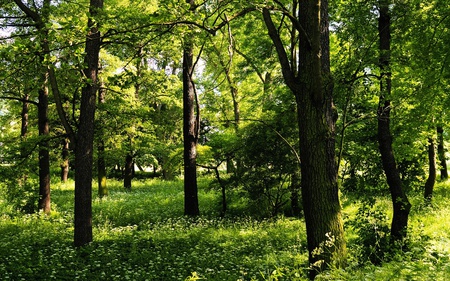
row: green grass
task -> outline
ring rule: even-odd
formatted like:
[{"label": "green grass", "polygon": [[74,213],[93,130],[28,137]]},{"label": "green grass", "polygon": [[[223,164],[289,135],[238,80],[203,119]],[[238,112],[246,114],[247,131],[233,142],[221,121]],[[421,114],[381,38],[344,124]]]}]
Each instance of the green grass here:
[{"label": "green grass", "polygon": [[[302,220],[283,217],[275,219],[262,219],[251,216],[252,211],[244,208],[248,202],[239,194],[230,194],[230,216],[220,219],[220,195],[218,191],[209,190],[209,179],[201,179],[199,183],[199,197],[202,216],[194,219],[183,216],[183,186],[181,181],[167,182],[157,180],[135,181],[131,192],[123,191],[120,182],[109,181],[110,195],[100,200],[94,193],[93,206],[94,242],[80,249],[73,247],[73,183],[52,185],[52,211],[50,216],[20,214],[4,201],[0,201],[0,280],[185,280],[197,276],[205,280],[306,280],[307,260],[305,226]],[[361,205],[360,200],[349,195],[343,196],[344,215],[349,252],[349,265],[345,270],[333,269],[319,276],[316,280],[447,280],[450,276],[450,223],[447,218],[450,211],[450,203],[447,199],[450,192],[449,185],[440,184],[436,189],[433,207],[424,205],[419,195],[411,196],[413,207],[410,220],[410,244],[403,254],[395,252],[378,267],[359,258],[356,229],[348,226]],[[375,208],[387,209],[386,215],[391,216],[389,198],[377,198]]]}]

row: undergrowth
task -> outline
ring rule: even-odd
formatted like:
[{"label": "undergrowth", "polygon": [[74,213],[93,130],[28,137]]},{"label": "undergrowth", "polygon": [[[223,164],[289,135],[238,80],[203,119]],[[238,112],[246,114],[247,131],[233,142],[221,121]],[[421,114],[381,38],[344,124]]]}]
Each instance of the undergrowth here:
[{"label": "undergrowth", "polygon": [[[196,219],[183,216],[183,186],[181,181],[168,182],[156,180],[135,181],[131,192],[123,191],[120,182],[109,181],[110,195],[102,199],[96,197],[94,192],[93,206],[94,242],[85,247],[77,249],[73,245],[73,182],[52,185],[52,213],[48,216],[37,214],[28,215],[16,210],[4,199],[0,199],[0,274],[2,280],[218,280],[307,280],[307,257],[305,228],[302,220],[290,218],[262,219],[250,215],[252,210],[244,210],[245,199],[238,195],[229,194],[229,206],[231,215],[220,217],[220,193],[209,188],[210,179],[201,179],[199,186],[199,196],[202,215]],[[333,268],[319,275],[316,280],[447,280],[450,276],[450,223],[446,219],[450,209],[448,198],[450,187],[441,183],[436,189],[432,205],[425,205],[420,195],[411,195],[412,207],[408,239],[401,250],[390,250],[387,239],[390,219],[390,204],[388,198],[380,197],[366,201],[349,194],[343,195],[343,209],[348,245],[348,266],[344,269]]]}]

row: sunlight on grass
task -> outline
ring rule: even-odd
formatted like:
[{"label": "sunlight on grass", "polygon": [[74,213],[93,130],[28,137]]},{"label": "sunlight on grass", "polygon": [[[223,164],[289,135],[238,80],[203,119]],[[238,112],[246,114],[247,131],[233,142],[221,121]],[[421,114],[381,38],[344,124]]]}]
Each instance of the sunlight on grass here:
[{"label": "sunlight on grass", "polygon": [[[249,216],[234,216],[218,217],[220,210],[220,191],[209,189],[209,180],[202,180],[199,185],[199,198],[202,215],[196,219],[183,216],[183,186],[181,181],[169,182],[154,180],[133,182],[132,192],[124,191],[121,182],[109,180],[110,196],[100,199],[94,194],[93,204],[94,242],[80,250],[73,247],[73,182],[54,186],[52,191],[53,211],[49,217],[41,214],[24,215],[14,210],[4,201],[0,201],[0,275],[3,280],[35,280],[37,275],[47,280],[184,280],[194,273],[203,280],[307,280],[307,248],[304,221],[296,219],[281,217],[274,219],[256,219]],[[410,222],[411,249],[380,266],[354,263],[353,242],[357,236],[353,228],[346,226],[346,233],[349,244],[349,266],[346,270],[333,269],[318,276],[316,280],[446,280],[450,275],[450,222],[445,218],[450,211],[450,204],[444,195],[450,194],[449,184],[439,184],[432,206],[426,206],[419,195],[410,196],[413,206]],[[344,195],[342,200],[344,221],[348,222],[357,215],[361,202],[353,196]],[[244,205],[239,195],[230,190],[230,214],[241,212]],[[384,196],[376,199],[376,207],[387,211],[385,216],[390,216],[391,202]]]}]

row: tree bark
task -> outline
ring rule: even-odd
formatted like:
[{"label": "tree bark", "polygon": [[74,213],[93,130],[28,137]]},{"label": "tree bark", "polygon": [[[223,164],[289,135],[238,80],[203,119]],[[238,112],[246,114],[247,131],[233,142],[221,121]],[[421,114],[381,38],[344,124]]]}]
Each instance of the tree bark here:
[{"label": "tree bark", "polygon": [[[105,148],[102,124],[101,127],[98,131],[99,137],[98,136],[97,152],[98,156],[97,161],[97,169],[98,191],[98,196],[101,198],[108,195],[107,181],[106,172],[105,152]],[[103,86],[99,91],[98,104],[105,104],[105,99],[106,91]]]},{"label": "tree bark", "polygon": [[438,125],[437,129],[438,141],[438,155],[440,163],[440,174],[441,180],[447,180],[448,178],[448,173],[446,161],[444,145],[443,131],[443,127]]},{"label": "tree bark", "polygon": [[[193,47],[192,38],[185,38],[183,53],[183,123],[184,161],[184,215],[195,216],[199,215],[198,195],[196,162],[199,124],[199,115],[196,116],[195,111],[196,104],[195,87],[192,78],[194,68],[193,61]],[[193,10],[195,6],[193,0],[186,0],[186,2],[190,4]]]},{"label": "tree bark", "polygon": [[96,96],[98,88],[98,73],[99,55],[101,40],[97,22],[93,19],[103,7],[103,0],[90,0],[88,27],[89,30],[86,38],[85,57],[85,63],[87,68],[82,72],[87,80],[85,85],[82,90],[80,108],[79,126],[76,138],[75,155],[75,218],[74,241],[75,246],[82,246],[92,242],[92,178],[93,156],[94,126],[96,103]]},{"label": "tree bark", "polygon": [[50,201],[51,203],[50,194],[50,160],[48,142],[49,131],[48,112],[48,71],[46,71],[42,79],[42,85],[39,90],[38,103],[38,127],[39,135],[41,139],[39,143],[39,194],[38,209],[43,211],[45,214],[49,214],[51,210]]},{"label": "tree bark", "polygon": [[391,92],[390,52],[391,35],[390,34],[390,25],[389,4],[387,0],[380,0],[378,27],[379,35],[379,46],[380,54],[379,58],[380,74],[380,93],[378,111],[378,138],[379,148],[381,156],[383,168],[386,176],[390,191],[394,210],[391,227],[391,235],[393,242],[402,240],[406,237],[407,233],[408,218],[411,205],[405,193],[397,166],[392,147],[392,138],[390,130],[390,116],[391,104],[389,99]]},{"label": "tree bark", "polygon": [[126,158],[125,158],[124,177],[124,188],[127,190],[131,190],[132,185],[133,171],[133,158],[131,154],[127,154]]},{"label": "tree bark", "polygon": [[197,178],[196,169],[196,161],[197,153],[196,148],[198,140],[198,128],[197,119],[195,113],[195,98],[194,87],[192,79],[193,67],[193,54],[192,45],[186,41],[183,57],[183,121],[184,151],[184,190],[185,194],[184,211],[186,215],[194,216],[199,215]]},{"label": "tree bark", "polygon": [[[23,141],[26,137],[28,130],[28,126],[29,120],[28,122],[29,116],[29,104],[28,99],[29,101],[29,95],[27,94],[25,94],[24,99],[23,97],[21,116],[21,132],[20,136]],[[21,155],[22,156],[26,155],[26,153],[22,148]]]},{"label": "tree bark", "polygon": [[[26,146],[23,144],[26,139],[28,131],[29,119],[29,96],[30,95],[26,94],[25,95],[22,102],[21,119],[21,129],[20,140],[21,138],[20,155],[23,160],[27,155]],[[24,174],[20,176],[20,178],[18,182],[19,185],[23,185],[27,182],[28,176],[25,172]]]},{"label": "tree bark", "polygon": [[427,201],[431,201],[433,193],[433,191],[436,179],[436,153],[435,148],[434,139],[430,137],[429,139],[428,152],[429,172],[427,180],[425,184],[424,191],[424,197]]},{"label": "tree bark", "polygon": [[338,266],[345,265],[346,250],[337,183],[337,172],[335,158],[335,128],[336,114],[333,106],[332,93],[333,86],[329,66],[329,59],[327,1],[316,1],[300,1],[299,8],[298,22],[294,22],[295,28],[298,28],[300,39],[298,62],[298,66],[291,65],[280,37],[267,9],[263,9],[264,20],[279,57],[285,82],[295,96],[297,105],[300,147],[302,198],[306,225],[311,279],[331,264]]},{"label": "tree bark", "polygon": [[[49,134],[48,115],[48,68],[44,64],[44,55],[49,53],[49,48],[47,38],[48,32],[44,25],[48,22],[49,16],[50,0],[44,0],[40,15],[37,11],[32,10],[20,0],[14,0],[17,6],[36,24],[36,28],[43,38],[40,43],[43,52],[39,56],[40,62],[44,71],[41,78],[41,87],[39,90],[38,101],[38,127],[39,135],[41,138],[39,145],[39,192],[38,209],[47,214],[50,212],[50,161],[47,138]],[[22,111],[22,124],[21,133],[25,136],[28,125],[28,105],[24,103]]]}]

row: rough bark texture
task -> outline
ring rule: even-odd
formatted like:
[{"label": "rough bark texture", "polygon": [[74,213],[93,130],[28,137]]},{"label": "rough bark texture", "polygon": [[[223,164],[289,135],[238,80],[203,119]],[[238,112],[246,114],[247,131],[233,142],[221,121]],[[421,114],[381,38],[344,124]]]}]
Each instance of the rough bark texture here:
[{"label": "rough bark texture", "polygon": [[327,1],[299,1],[299,24],[297,25],[300,38],[298,62],[298,71],[292,71],[297,67],[291,65],[277,30],[271,19],[269,11],[264,8],[263,16],[271,38],[277,50],[285,82],[295,95],[297,104],[300,146],[302,199],[306,224],[311,279],[332,263],[338,266],[345,264],[346,248],[338,192],[335,156],[335,117],[332,99],[332,90],[333,86],[329,67]]},{"label": "rough bark texture", "polygon": [[193,55],[192,46],[190,43],[186,43],[183,55],[183,126],[184,148],[184,191],[185,195],[184,202],[184,211],[185,215],[195,216],[199,215],[197,178],[196,169],[196,161],[197,153],[196,149],[198,140],[198,128],[197,119],[195,113],[195,91],[192,79],[193,67]]},{"label": "rough bark texture", "polygon": [[393,241],[401,240],[405,238],[407,233],[408,217],[411,206],[404,190],[399,171],[397,166],[392,147],[392,138],[390,128],[390,115],[391,105],[389,97],[391,93],[390,51],[390,18],[388,1],[381,0],[379,10],[380,14],[378,22],[379,40],[379,47],[380,53],[379,62],[381,78],[380,81],[380,94],[378,110],[378,140],[382,163],[389,187],[394,209],[391,227],[391,236]]},{"label": "rough bark texture", "polygon": [[[184,155],[184,215],[195,216],[199,215],[197,176],[196,162],[199,124],[199,120],[198,115],[195,114],[196,102],[194,83],[192,77],[194,68],[193,61],[193,44],[190,38],[185,38],[183,53],[183,129]],[[191,5],[191,10],[195,9],[195,5],[193,0],[186,0],[187,3]]]},{"label": "rough bark texture", "polygon": [[438,125],[437,129],[438,141],[438,154],[440,165],[440,174],[441,180],[447,180],[448,178],[448,173],[446,161],[444,145],[443,131],[443,127]]},{"label": "rough bark texture", "polygon": [[39,194],[38,209],[43,211],[46,214],[50,213],[51,209],[50,202],[51,202],[50,195],[50,160],[48,142],[49,131],[48,112],[48,87],[47,83],[48,79],[48,71],[43,76],[42,82],[43,82],[41,89],[39,90],[38,103],[38,127],[39,135],[41,138],[39,145]]},{"label": "rough bark texture", "polygon": [[427,180],[425,184],[424,191],[424,198],[427,200],[431,201],[431,200],[436,179],[436,153],[435,146],[433,138],[429,138],[428,152],[429,172]]},{"label": "rough bark texture", "polygon": [[103,0],[90,0],[90,17],[88,23],[89,30],[86,38],[85,57],[86,68],[83,73],[87,80],[85,85],[82,90],[80,108],[79,127],[76,138],[75,155],[75,219],[74,240],[75,246],[82,246],[87,244],[92,241],[92,179],[93,157],[94,125],[94,121],[96,105],[96,95],[98,88],[98,71],[100,44],[100,34],[97,23],[92,19],[103,6]]}]

